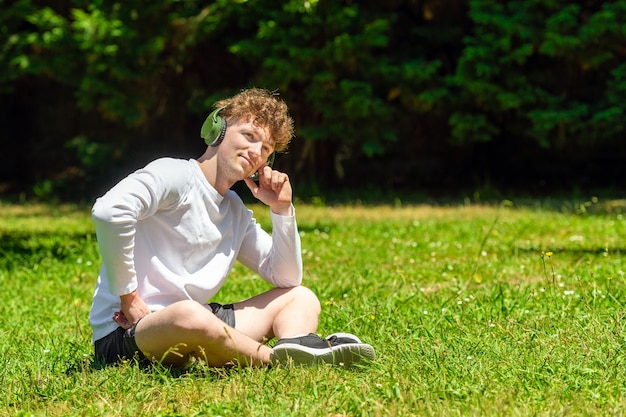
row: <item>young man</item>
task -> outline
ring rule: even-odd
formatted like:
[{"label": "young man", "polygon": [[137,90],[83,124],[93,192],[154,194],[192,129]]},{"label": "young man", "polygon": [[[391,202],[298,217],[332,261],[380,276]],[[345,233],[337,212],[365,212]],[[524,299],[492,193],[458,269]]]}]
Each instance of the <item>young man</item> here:
[{"label": "young man", "polygon": [[[310,290],[302,286],[302,260],[289,177],[265,164],[271,154],[285,150],[293,135],[293,123],[285,103],[272,93],[262,89],[250,89],[215,104],[216,109],[202,126],[201,135],[209,146],[198,160],[162,158],[129,175],[96,201],[92,210],[102,261],[90,315],[96,358],[99,362],[114,363],[123,358],[158,361],[165,365],[182,367],[199,358],[212,366],[328,363],[346,366],[374,359],[374,349],[351,334],[338,333],[323,339],[314,334],[318,325],[321,304]],[[236,259],[276,287],[260,295],[229,305],[207,304],[224,283]],[[239,180],[244,181],[254,196],[270,208],[273,227],[271,235],[262,230],[240,199],[230,188]],[[273,349],[263,343],[275,337],[279,340]],[[249,177],[258,174],[258,184]]]}]

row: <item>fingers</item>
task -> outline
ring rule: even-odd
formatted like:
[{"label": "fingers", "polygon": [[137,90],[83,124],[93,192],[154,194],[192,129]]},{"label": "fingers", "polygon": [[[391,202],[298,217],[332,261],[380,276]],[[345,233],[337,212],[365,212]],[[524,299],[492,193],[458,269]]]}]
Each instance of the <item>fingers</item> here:
[{"label": "fingers", "polygon": [[255,181],[254,181],[250,178],[244,178],[244,181],[247,186],[253,194],[254,195],[256,194],[259,188]]},{"label": "fingers", "polygon": [[114,313],[112,319],[121,327],[125,329],[129,329],[143,317],[150,313],[150,309],[139,296],[136,289],[130,293],[126,294],[120,296],[121,310]]},{"label": "fingers", "polygon": [[291,211],[292,190],[288,175],[266,166],[259,170],[258,184],[249,178],[245,178],[244,181],[254,196],[263,203],[269,206],[274,213],[284,215],[290,215]]},{"label": "fingers", "polygon": [[118,311],[114,313],[113,317],[113,321],[114,321],[121,327],[126,330],[133,326],[130,324],[123,312],[119,311]]},{"label": "fingers", "polygon": [[259,187],[264,188],[269,188],[273,191],[278,192],[282,189],[285,184],[289,182],[289,178],[288,175],[279,171],[275,170],[268,166],[264,166],[263,168],[259,170]]}]

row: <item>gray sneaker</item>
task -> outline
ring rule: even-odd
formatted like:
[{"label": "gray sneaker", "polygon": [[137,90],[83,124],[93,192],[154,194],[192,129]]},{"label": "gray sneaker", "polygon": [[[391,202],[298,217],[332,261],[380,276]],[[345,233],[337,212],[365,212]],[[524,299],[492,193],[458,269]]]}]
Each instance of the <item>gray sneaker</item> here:
[{"label": "gray sneaker", "polygon": [[348,368],[358,364],[365,364],[375,359],[375,350],[371,345],[363,343],[356,336],[345,333],[336,333],[324,339],[312,333],[301,337],[280,339],[273,349],[271,359],[274,364],[318,365],[325,363],[341,366]]}]

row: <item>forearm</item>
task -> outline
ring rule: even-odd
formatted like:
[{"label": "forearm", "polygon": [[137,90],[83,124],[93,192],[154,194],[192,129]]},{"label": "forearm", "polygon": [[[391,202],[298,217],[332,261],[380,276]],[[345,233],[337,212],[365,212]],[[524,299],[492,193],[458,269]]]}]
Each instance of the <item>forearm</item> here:
[{"label": "forearm", "polygon": [[92,212],[92,218],[95,226],[98,243],[103,263],[112,293],[117,295],[128,294],[137,289],[137,282],[134,259],[135,227],[135,221],[130,214],[123,214],[116,209],[109,207],[102,203],[96,203]]},{"label": "forearm", "polygon": [[295,210],[290,206],[290,216],[280,216],[274,213],[271,215],[273,221],[272,244],[272,254],[271,258],[273,274],[276,286],[286,287],[300,285],[302,281],[302,267],[301,244],[300,238],[295,217]]}]

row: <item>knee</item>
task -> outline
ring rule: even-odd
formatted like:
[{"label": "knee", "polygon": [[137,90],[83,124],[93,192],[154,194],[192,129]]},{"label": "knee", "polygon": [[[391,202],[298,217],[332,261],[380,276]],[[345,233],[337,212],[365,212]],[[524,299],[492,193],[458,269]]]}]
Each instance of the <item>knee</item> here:
[{"label": "knee", "polygon": [[321,312],[321,305],[319,300],[315,293],[308,288],[303,286],[299,286],[291,289],[293,300],[296,304],[301,306],[307,309],[311,312],[319,316]]},{"label": "knee", "polygon": [[171,305],[169,308],[172,309],[174,321],[174,324],[182,329],[193,330],[203,330],[209,325],[212,314],[204,306],[197,302],[192,300],[184,300]]}]

